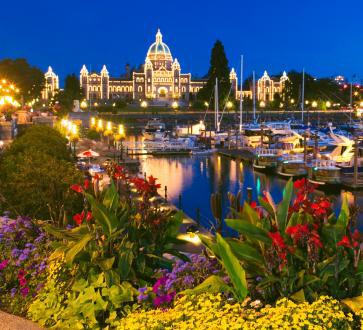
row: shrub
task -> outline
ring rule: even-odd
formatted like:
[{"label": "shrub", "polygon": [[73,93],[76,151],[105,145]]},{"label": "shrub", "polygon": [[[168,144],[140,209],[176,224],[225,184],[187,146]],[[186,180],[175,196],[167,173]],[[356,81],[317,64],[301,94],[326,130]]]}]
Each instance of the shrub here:
[{"label": "shrub", "polygon": [[0,218],[0,308],[14,314],[24,314],[29,304],[37,293],[42,287],[45,281],[46,276],[45,274],[47,258],[50,250],[46,235],[35,222],[26,217],[21,217],[14,219],[5,216]]},{"label": "shrub", "polygon": [[185,296],[177,300],[173,308],[167,309],[159,309],[148,311],[141,310],[133,312],[123,319],[114,322],[113,326],[117,329],[142,329],[153,330],[172,329],[176,330],[187,329],[241,329],[245,330],[268,329],[357,329],[361,326],[361,317],[345,310],[339,302],[329,297],[323,296],[313,303],[306,303],[297,304],[285,298],[278,301],[275,306],[268,306],[262,307],[260,302],[247,299],[241,303],[226,300],[219,294],[203,294],[199,296]]},{"label": "shrub", "polygon": [[15,214],[20,214],[29,216],[33,218],[50,219],[59,224],[63,221],[64,215],[64,211],[72,212],[79,208],[81,200],[74,194],[70,194],[68,188],[71,183],[80,182],[82,178],[81,174],[70,161],[70,153],[67,148],[66,141],[56,130],[45,126],[34,126],[26,131],[12,143],[2,156],[0,160],[0,210],[4,211],[8,210]]}]

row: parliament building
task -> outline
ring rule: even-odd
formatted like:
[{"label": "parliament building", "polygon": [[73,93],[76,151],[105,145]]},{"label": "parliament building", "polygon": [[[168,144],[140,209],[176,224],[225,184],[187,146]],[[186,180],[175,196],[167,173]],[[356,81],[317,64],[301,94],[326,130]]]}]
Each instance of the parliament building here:
[{"label": "parliament building", "polygon": [[[180,64],[176,58],[173,59],[170,49],[163,41],[163,37],[159,29],[156,35],[155,42],[151,44],[147,52],[145,62],[139,69],[123,77],[111,77],[105,65],[104,65],[99,73],[95,72],[89,72],[84,64],[80,72],[80,85],[87,101],[93,104],[101,102],[113,102],[119,99],[123,99],[139,103],[143,101],[147,101],[149,105],[170,105],[177,100],[179,106],[188,106],[199,91],[206,83],[206,79],[193,80],[190,73],[182,73]],[[265,70],[263,75],[256,83],[256,99],[259,101],[270,102],[274,100],[276,94],[282,95],[285,84],[288,78],[285,72],[279,77],[270,77]],[[59,80],[57,76],[50,67],[45,75],[46,84],[42,96],[44,100],[51,98],[59,88]],[[233,67],[229,76],[231,84],[231,94],[236,99],[240,99],[241,95],[240,86],[237,75]],[[251,89],[241,92],[244,98],[252,98],[252,85]]]},{"label": "parliament building", "polygon": [[84,64],[80,73],[80,83],[87,100],[93,101],[98,100],[115,100],[120,98],[138,101],[147,100],[151,102],[168,103],[177,100],[183,103],[188,103],[192,96],[196,94],[205,84],[206,80],[192,80],[191,73],[182,73],[180,64],[176,58],[173,59],[170,49],[163,41],[163,36],[158,29],[155,42],[149,47],[143,69],[132,73],[132,77],[128,79],[110,77],[109,73],[105,65],[99,73],[89,72]]}]

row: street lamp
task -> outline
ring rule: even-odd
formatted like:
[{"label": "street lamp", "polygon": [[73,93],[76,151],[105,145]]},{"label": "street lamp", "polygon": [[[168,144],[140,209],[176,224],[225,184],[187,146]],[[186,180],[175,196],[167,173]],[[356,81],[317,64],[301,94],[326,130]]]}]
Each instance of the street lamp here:
[{"label": "street lamp", "polygon": [[80,105],[80,106],[82,109],[86,109],[87,108],[87,104],[86,100],[83,100]]},{"label": "street lamp", "polygon": [[326,103],[326,108],[330,108],[331,107],[331,103],[332,102],[328,101]]},{"label": "street lamp", "polygon": [[312,107],[315,108],[317,107],[317,102],[315,101],[312,102]]},{"label": "street lamp", "polygon": [[148,105],[146,101],[142,101],[140,105],[141,105],[141,107],[145,109],[145,107],[146,109]]},{"label": "street lamp", "polygon": [[72,142],[73,144],[73,155],[75,158],[76,152],[76,142],[77,142],[79,138],[78,131],[78,126],[75,124],[71,122],[70,121],[69,131],[69,135],[70,145],[72,149]]},{"label": "street lamp", "polygon": [[175,101],[172,103],[172,107],[175,111],[179,106],[179,105],[177,101]]},{"label": "street lamp", "polygon": [[104,131],[104,135],[107,136],[108,145],[108,149],[110,149],[110,137],[113,133],[113,127],[111,122],[109,121],[108,121],[106,126],[106,130]]},{"label": "street lamp", "polygon": [[226,105],[226,106],[228,110],[232,109],[233,105],[234,104],[230,101],[228,101]]},{"label": "street lamp", "polygon": [[91,128],[94,128],[96,125],[96,118],[95,117],[91,117],[90,124]]},{"label": "street lamp", "polygon": [[264,108],[266,105],[267,104],[263,101],[261,101],[259,105],[260,105],[261,108]]},{"label": "street lamp", "polygon": [[[123,123],[118,126],[118,130],[116,135],[115,136],[116,143],[120,141],[120,160],[123,160],[123,147],[122,142],[123,144],[123,139],[125,136],[125,132]],[[117,148],[118,150],[118,146],[117,144]]]}]

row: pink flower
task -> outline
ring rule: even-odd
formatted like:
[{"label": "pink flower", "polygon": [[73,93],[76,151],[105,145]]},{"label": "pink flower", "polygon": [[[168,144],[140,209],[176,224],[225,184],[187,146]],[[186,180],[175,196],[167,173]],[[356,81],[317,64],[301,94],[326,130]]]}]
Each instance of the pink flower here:
[{"label": "pink flower", "polygon": [[27,287],[23,287],[25,288],[21,288],[20,291],[23,297],[26,297],[29,293],[29,288]]},{"label": "pink flower", "polygon": [[7,266],[9,263],[9,261],[7,260],[3,260],[0,264],[0,270],[2,270],[7,267]]}]

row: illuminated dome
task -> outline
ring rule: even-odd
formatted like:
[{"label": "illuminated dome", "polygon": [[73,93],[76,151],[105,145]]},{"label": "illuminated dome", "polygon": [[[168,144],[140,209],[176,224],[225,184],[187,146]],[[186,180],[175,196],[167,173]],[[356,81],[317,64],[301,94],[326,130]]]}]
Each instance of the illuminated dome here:
[{"label": "illuminated dome", "polygon": [[153,62],[154,61],[172,61],[172,56],[169,48],[162,40],[162,35],[160,31],[160,29],[158,29],[158,31],[156,35],[156,40],[149,48],[147,55],[147,59],[148,59]]}]

